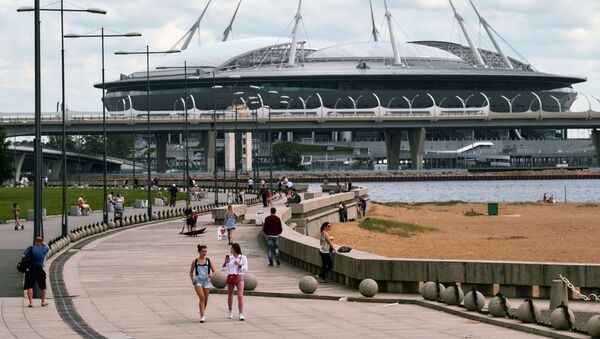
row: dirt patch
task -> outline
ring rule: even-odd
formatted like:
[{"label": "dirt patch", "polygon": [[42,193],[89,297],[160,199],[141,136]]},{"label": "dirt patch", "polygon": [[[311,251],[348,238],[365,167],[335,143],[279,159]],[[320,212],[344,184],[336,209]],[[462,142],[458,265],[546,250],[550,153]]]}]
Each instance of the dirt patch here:
[{"label": "dirt patch", "polygon": [[[369,217],[384,219],[434,228],[436,232],[415,233],[409,237],[404,237],[370,231],[359,227],[357,222],[334,223],[331,234],[335,237],[334,244],[350,246],[356,249],[389,257],[405,258],[531,261],[555,262],[600,263],[600,258],[597,254],[598,242],[600,238],[600,207],[596,208],[579,204],[500,204],[499,216],[487,216],[487,205],[467,203],[441,206],[432,204],[391,207],[375,204],[369,211]],[[479,216],[464,216],[465,212],[473,210],[485,215]]]}]

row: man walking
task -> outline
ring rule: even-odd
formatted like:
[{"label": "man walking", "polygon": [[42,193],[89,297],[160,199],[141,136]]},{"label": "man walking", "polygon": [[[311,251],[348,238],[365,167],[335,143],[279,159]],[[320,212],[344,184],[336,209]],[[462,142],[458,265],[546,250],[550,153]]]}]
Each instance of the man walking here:
[{"label": "man walking", "polygon": [[46,287],[46,273],[44,270],[44,266],[47,253],[48,255],[49,248],[42,237],[35,237],[34,245],[29,247],[24,250],[23,256],[30,256],[32,260],[30,268],[25,274],[24,285],[24,290],[26,290],[29,303],[27,307],[33,307],[33,289],[36,283],[41,291],[41,306],[46,306],[49,304],[45,301]]},{"label": "man walking", "polygon": [[272,207],[270,210],[270,214],[264,221],[263,227],[263,231],[267,237],[267,253],[269,262],[269,266],[273,267],[273,261],[272,250],[274,250],[277,264],[279,267],[280,263],[279,236],[282,232],[282,225],[281,220],[276,214],[276,208]]},{"label": "man walking", "polygon": [[176,205],[178,189],[175,184],[171,184],[173,185],[169,188],[170,198],[170,207],[175,207]]}]

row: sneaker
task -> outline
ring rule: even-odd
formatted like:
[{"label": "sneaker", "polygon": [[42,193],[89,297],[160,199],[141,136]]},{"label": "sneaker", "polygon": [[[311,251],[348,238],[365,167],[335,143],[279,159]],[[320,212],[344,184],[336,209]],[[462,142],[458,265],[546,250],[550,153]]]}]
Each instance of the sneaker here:
[{"label": "sneaker", "polygon": [[273,267],[273,263],[269,263],[268,265],[269,267]]},{"label": "sneaker", "polygon": [[204,323],[205,321],[205,316],[202,316],[200,319],[200,323]]},{"label": "sneaker", "polygon": [[244,318],[243,314],[240,314],[239,316],[239,320],[242,321],[246,320],[245,319],[245,316]]},{"label": "sneaker", "polygon": [[233,319],[233,311],[229,311],[228,315],[228,319]]},{"label": "sneaker", "polygon": [[280,260],[276,260],[277,265],[280,266],[281,265]]}]

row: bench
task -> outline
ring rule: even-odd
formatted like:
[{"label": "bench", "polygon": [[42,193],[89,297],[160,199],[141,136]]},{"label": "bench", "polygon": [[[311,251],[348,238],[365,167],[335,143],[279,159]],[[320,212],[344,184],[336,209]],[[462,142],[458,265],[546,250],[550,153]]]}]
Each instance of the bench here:
[{"label": "bench", "polygon": [[[27,216],[26,220],[29,221],[34,221],[34,210],[32,209],[28,209],[27,212]],[[46,209],[42,209],[42,220],[44,220],[46,219],[47,211]]]},{"label": "bench", "polygon": [[76,205],[77,206],[70,206],[70,216],[82,216],[83,214],[80,208]]},{"label": "bench", "polygon": [[[218,208],[214,208],[212,211],[212,217],[215,222],[216,225],[223,224],[225,221],[225,216],[227,211],[227,207],[220,207]],[[238,217],[238,220],[244,220],[247,212],[247,206],[245,205],[232,205],[233,211]]]},{"label": "bench", "polygon": [[134,208],[147,208],[148,206],[148,200],[146,200],[136,199],[135,203]]}]

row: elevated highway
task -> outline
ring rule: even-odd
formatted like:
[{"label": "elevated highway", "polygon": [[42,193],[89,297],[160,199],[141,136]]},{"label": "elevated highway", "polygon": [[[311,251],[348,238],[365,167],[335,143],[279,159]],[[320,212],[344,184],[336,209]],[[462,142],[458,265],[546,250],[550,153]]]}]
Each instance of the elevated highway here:
[{"label": "elevated highway", "polygon": [[[401,131],[408,131],[413,163],[417,169],[422,162],[425,129],[498,128],[600,128],[600,112],[590,109],[582,112],[553,112],[544,110],[520,112],[492,112],[488,106],[478,107],[448,108],[434,106],[427,108],[385,108],[380,105],[374,108],[340,109],[332,109],[322,106],[310,109],[271,109],[267,106],[253,110],[223,110],[207,111],[195,109],[187,110],[188,130],[195,132],[202,131],[211,132],[216,125],[216,130],[231,133],[236,129],[240,132],[264,131],[269,129],[282,132],[328,130],[349,131],[376,130],[385,132],[389,169],[398,168],[396,155],[400,153]],[[150,111],[150,120],[146,111],[129,110],[108,112],[106,118],[107,134],[146,134],[149,126],[151,133],[156,135],[158,142],[157,149],[166,151],[166,147],[161,147],[162,143],[166,143],[165,134],[176,132],[184,132],[186,117],[182,111]],[[102,133],[102,112],[88,112],[68,111],[65,123],[67,135]],[[8,136],[31,136],[34,131],[34,113],[0,113],[0,123],[8,128]],[[62,134],[62,120],[59,113],[44,113],[42,119],[42,134],[47,135]],[[594,131],[593,136],[598,150],[600,146],[598,132]],[[158,153],[159,172],[161,161],[166,155]],[[212,154],[211,149],[215,145],[209,142],[208,154]],[[230,138],[230,142],[236,142]]]}]

